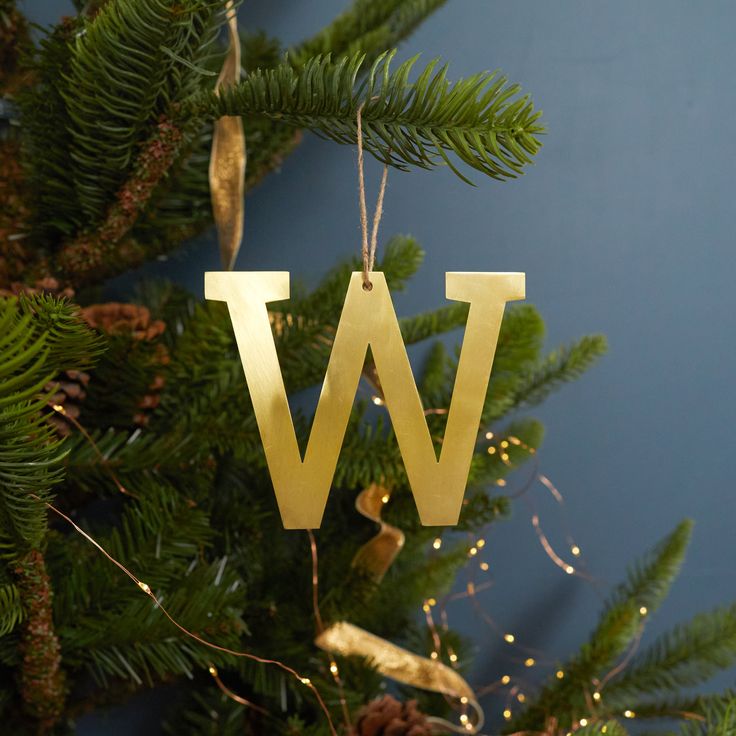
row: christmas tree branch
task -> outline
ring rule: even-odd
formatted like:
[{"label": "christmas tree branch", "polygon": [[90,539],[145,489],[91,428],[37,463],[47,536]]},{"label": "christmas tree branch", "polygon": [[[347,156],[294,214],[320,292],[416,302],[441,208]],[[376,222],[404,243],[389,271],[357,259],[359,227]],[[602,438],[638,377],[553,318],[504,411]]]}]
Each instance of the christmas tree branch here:
[{"label": "christmas tree branch", "polygon": [[153,134],[140,152],[130,177],[119,190],[113,203],[100,227],[90,233],[85,233],[63,246],[58,256],[57,262],[63,274],[79,287],[93,278],[98,279],[115,272],[116,261],[123,260],[127,266],[143,261],[146,254],[132,239],[126,241],[126,248],[119,250],[117,246],[135,224],[157,186],[172,165],[186,137],[181,129],[165,117],[161,117]]},{"label": "christmas tree branch", "polygon": [[329,56],[311,58],[299,72],[289,64],[251,74],[242,82],[219,95],[212,92],[200,92],[183,106],[184,115],[216,119],[224,115],[262,116],[307,129],[339,143],[354,143],[357,139],[357,110],[362,109],[364,147],[381,161],[401,169],[413,166],[429,168],[445,163],[464,181],[469,182],[449,157],[451,153],[466,165],[498,180],[519,176],[541,146],[537,136],[544,130],[528,96],[518,97],[519,87],[494,73],[481,73],[452,84],[446,79],[446,67],[437,70],[437,60],[430,62],[414,83],[408,83],[417,57],[403,63],[393,72],[390,67],[395,52],[383,53],[372,66],[366,79],[356,87],[356,80],[366,62],[363,53],[333,62]]},{"label": "christmas tree branch", "polygon": [[357,53],[365,53],[370,62],[374,61],[381,52],[394,46],[409,35],[433,12],[445,4],[446,0],[355,0],[352,6],[338,16],[324,29],[289,52],[289,58],[295,66],[300,67],[312,57],[330,53],[334,56],[351,56]]},{"label": "christmas tree branch", "polygon": [[52,602],[53,594],[43,555],[34,548],[15,563],[17,586],[26,616],[21,632],[20,647],[22,658],[20,677],[20,691],[27,713],[38,721],[40,734],[50,732],[63,712],[66,694],[64,673],[61,668],[61,650],[58,637],[54,629]]}]

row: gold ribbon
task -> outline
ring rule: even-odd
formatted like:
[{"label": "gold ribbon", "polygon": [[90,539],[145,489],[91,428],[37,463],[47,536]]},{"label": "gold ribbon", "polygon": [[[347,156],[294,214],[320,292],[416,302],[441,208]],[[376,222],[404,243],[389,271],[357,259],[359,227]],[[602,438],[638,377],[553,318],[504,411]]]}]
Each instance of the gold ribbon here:
[{"label": "gold ribbon", "polygon": [[352,566],[364,570],[377,584],[381,581],[405,543],[405,535],[401,530],[384,522],[381,518],[382,508],[389,495],[386,489],[376,484],[373,484],[361,492],[356,499],[355,506],[358,512],[365,517],[379,524],[381,528],[376,535],[358,550],[353,559]]},{"label": "gold ribbon", "polygon": [[331,625],[318,636],[315,642],[321,649],[344,656],[360,656],[370,661],[372,666],[385,676],[407,685],[437,692],[453,697],[476,700],[473,690],[460,674],[441,662],[417,655],[352,624],[343,621]]},{"label": "gold ribbon", "polygon": [[[241,245],[244,220],[245,172],[247,155],[244,132],[241,118],[236,116],[222,116],[214,124],[209,171],[209,180],[213,213],[217,229],[221,260],[225,270],[232,270]],[[225,5],[228,18],[229,48],[215,87],[216,93],[223,87],[236,84],[240,80],[241,52],[236,13],[231,0]]]},{"label": "gold ribbon", "polygon": [[[483,712],[470,685],[457,671],[439,661],[418,655],[345,621],[340,621],[328,627],[317,636],[314,644],[331,655],[357,656],[368,660],[373,667],[384,676],[407,685],[440,693],[446,696],[460,699],[462,703],[470,706],[476,713],[475,722],[467,721],[461,726],[439,718],[427,718],[431,723],[445,731],[467,734],[478,733],[483,723]],[[405,535],[401,530],[384,522],[381,517],[382,508],[388,497],[388,491],[379,485],[373,484],[357,495],[355,506],[359,513],[380,525],[379,532],[356,552],[352,562],[353,567],[363,569],[377,584],[381,581],[405,543]]]}]

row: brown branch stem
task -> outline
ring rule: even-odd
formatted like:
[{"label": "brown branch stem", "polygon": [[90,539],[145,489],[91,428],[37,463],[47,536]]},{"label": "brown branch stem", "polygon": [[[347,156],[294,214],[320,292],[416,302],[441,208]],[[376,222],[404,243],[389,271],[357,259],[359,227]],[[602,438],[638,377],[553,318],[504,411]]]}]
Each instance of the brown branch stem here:
[{"label": "brown branch stem", "polygon": [[20,638],[20,650],[22,657],[20,680],[20,691],[26,712],[38,721],[38,734],[49,733],[63,713],[66,696],[65,678],[61,665],[61,649],[59,640],[54,628],[52,602],[53,594],[43,555],[39,550],[31,550],[16,562],[14,571],[17,577],[17,585],[26,614]]},{"label": "brown branch stem", "polygon": [[121,187],[104,221],[94,232],[82,234],[62,247],[58,257],[58,265],[63,272],[76,286],[98,277],[108,269],[110,261],[140,262],[144,254],[137,251],[139,247],[132,241],[126,239],[125,249],[117,247],[133,227],[148,203],[155,189],[168,172],[175,160],[185,139],[183,131],[167,117],[161,116],[153,134],[142,148],[130,177]]}]

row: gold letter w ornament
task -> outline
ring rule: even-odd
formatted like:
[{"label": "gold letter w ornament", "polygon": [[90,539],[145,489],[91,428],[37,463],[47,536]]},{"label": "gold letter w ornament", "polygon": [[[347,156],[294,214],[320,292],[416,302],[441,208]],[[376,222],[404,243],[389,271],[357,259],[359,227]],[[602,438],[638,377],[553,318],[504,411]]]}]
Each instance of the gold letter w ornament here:
[{"label": "gold letter w ornament", "polygon": [[458,520],[506,301],[525,298],[524,273],[446,273],[446,298],[471,303],[439,460],[436,455],[383,272],[371,272],[372,290],[364,290],[361,272],[352,273],[304,458],[301,458],[269,320],[266,303],[289,298],[289,272],[210,272],[205,275],[205,298],[227,302],[284,528],[319,528],[369,345],[371,350],[422,525],[455,525]]}]

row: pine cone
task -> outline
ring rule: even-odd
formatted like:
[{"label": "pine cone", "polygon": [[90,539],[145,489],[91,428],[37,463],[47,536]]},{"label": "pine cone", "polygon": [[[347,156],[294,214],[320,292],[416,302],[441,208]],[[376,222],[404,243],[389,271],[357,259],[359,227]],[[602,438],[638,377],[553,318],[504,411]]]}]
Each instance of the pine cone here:
[{"label": "pine cone", "polygon": [[386,695],[369,703],[359,712],[356,725],[351,736],[431,736],[432,730],[424,714],[419,711],[415,700],[406,701],[402,703],[390,695]]},{"label": "pine cone", "polygon": [[71,433],[72,425],[66,417],[78,420],[81,404],[86,396],[86,387],[90,378],[89,374],[75,370],[68,370],[63,373],[55,380],[45,386],[45,391],[56,391],[49,399],[50,403],[63,407],[63,413],[53,409],[49,408],[48,413],[48,421],[56,430],[59,435],[66,436]]},{"label": "pine cone", "polygon": [[49,276],[36,280],[32,286],[16,281],[10,284],[10,289],[0,289],[0,296],[13,296],[43,294],[48,294],[58,297],[65,297],[71,300],[74,296],[74,290],[68,287],[62,287],[57,279]]},{"label": "pine cone", "polygon": [[165,329],[165,323],[160,320],[151,320],[150,312],[146,307],[138,305],[114,302],[91,305],[82,309],[82,316],[90,326],[111,335],[122,334],[130,334],[135,340],[152,341],[163,333]]},{"label": "pine cone", "polygon": [[[130,335],[134,341],[147,342],[155,341],[166,329],[164,321],[151,319],[150,311],[145,306],[114,302],[107,303],[91,305],[81,310],[82,316],[90,326],[110,335]],[[150,421],[150,412],[157,407],[160,401],[160,393],[165,384],[164,375],[156,374],[148,387],[148,392],[144,394],[138,403],[139,410],[133,417],[134,423],[144,427]],[[152,363],[162,366],[169,363],[169,355],[165,346],[158,343]]]}]

